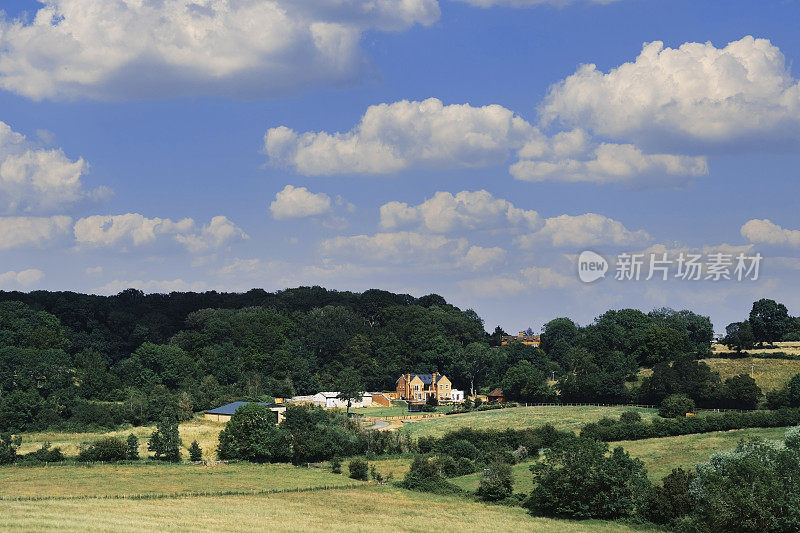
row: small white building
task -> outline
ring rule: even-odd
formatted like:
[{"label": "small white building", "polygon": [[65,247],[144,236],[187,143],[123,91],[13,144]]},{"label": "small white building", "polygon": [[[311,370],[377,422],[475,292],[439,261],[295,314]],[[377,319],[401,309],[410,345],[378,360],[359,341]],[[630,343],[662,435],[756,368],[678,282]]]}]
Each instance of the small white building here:
[{"label": "small white building", "polygon": [[451,399],[454,402],[459,403],[464,401],[464,392],[463,390],[451,389],[450,393]]},{"label": "small white building", "polygon": [[[311,403],[326,408],[347,408],[347,401],[339,398],[339,392],[333,391],[325,391],[309,396],[295,396],[290,400],[294,403]],[[351,401],[351,408],[355,408],[368,407],[372,405],[372,395],[368,392],[364,392],[361,401]]]}]

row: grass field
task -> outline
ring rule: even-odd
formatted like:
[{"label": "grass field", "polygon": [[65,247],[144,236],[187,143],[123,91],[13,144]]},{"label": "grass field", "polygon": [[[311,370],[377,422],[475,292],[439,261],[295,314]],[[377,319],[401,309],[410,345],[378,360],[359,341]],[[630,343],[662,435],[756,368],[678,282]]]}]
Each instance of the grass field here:
[{"label": "grass field", "polygon": [[364,488],[255,496],[201,497],[148,500],[52,500],[32,502],[0,502],[3,530],[30,530],[53,529],[61,531],[84,531],[88,528],[97,531],[210,531],[294,531],[365,532],[385,529],[426,532],[435,528],[431,522],[468,532],[507,531],[551,532],[560,531],[609,533],[635,531],[630,526],[600,521],[575,522],[530,517],[522,508],[487,505],[471,502],[455,497],[441,497],[366,484]]},{"label": "grass field", "polygon": [[205,466],[190,464],[167,464],[139,463],[135,464],[103,464],[83,465],[67,464],[30,467],[26,466],[11,466],[0,468],[0,498],[26,498],[39,497],[56,498],[79,497],[103,497],[170,495],[183,493],[206,492],[215,493],[278,490],[324,486],[346,486],[354,483],[347,476],[330,473],[329,469],[297,467],[288,465],[224,464]]},{"label": "grass field", "polygon": [[[420,414],[422,413],[409,413],[406,402],[394,402],[391,407],[387,407],[381,406],[353,409],[350,411],[366,416],[379,418],[386,417],[411,416]],[[445,405],[437,407],[436,413],[445,413],[452,410],[452,406]]]},{"label": "grass field", "polygon": [[[155,429],[155,426],[140,426],[111,432],[97,433],[59,433],[47,432],[22,434],[23,442],[19,453],[26,453],[36,450],[45,442],[50,442],[53,447],[59,446],[67,456],[77,456],[80,445],[85,442],[91,442],[101,437],[111,436],[125,438],[131,433],[135,434],[140,440],[140,455],[145,458],[148,454],[147,447],[147,440]],[[204,459],[214,459],[219,433],[226,424],[207,420],[199,416],[192,420],[180,424],[179,430],[183,445],[182,454],[188,459],[188,448],[193,440],[197,440],[203,450]]]},{"label": "grass field", "polygon": [[625,407],[600,407],[542,406],[540,407],[521,407],[454,415],[412,422],[405,425],[403,429],[415,437],[426,436],[441,436],[450,431],[465,427],[477,429],[501,429],[514,428],[518,429],[536,427],[549,423],[559,429],[577,431],[586,423],[596,421],[605,416],[618,417],[623,411],[636,410],[646,419],[656,417],[657,410]]},{"label": "grass field", "polygon": [[[685,469],[690,468],[699,462],[705,462],[715,452],[734,448],[741,439],[758,437],[779,440],[783,438],[787,428],[759,428],[702,434],[610,443],[610,449],[621,446],[633,456],[643,460],[651,481],[658,481],[676,468],[681,467]],[[529,461],[512,466],[515,481],[514,492],[529,493],[533,487],[532,476],[528,467],[533,463]],[[483,474],[479,472],[450,480],[455,484],[465,490],[472,491],[476,490]]]},{"label": "grass field", "polygon": [[742,373],[752,375],[759,387],[765,392],[782,388],[789,382],[792,377],[800,372],[800,360],[753,358],[749,357],[736,359],[722,358],[710,358],[702,360],[714,371],[718,372],[723,380]]},{"label": "grass field", "polygon": [[[800,342],[775,342],[775,348],[756,348],[747,350],[748,353],[759,354],[767,354],[777,352],[784,352],[788,354],[800,356]],[[712,351],[716,353],[723,353],[732,351],[728,347],[721,344],[712,344]]]}]

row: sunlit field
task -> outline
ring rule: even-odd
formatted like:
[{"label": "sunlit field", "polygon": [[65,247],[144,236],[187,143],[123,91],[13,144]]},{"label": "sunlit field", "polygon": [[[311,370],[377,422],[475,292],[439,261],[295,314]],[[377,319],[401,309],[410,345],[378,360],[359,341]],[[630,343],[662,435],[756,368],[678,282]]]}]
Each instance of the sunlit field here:
[{"label": "sunlit field", "polygon": [[539,407],[521,407],[453,415],[432,419],[411,422],[404,425],[403,431],[408,431],[413,437],[428,436],[441,436],[450,431],[465,427],[477,429],[517,429],[538,427],[548,423],[561,430],[578,431],[584,424],[596,421],[606,416],[617,417],[624,411],[636,410],[646,419],[653,418],[658,412],[653,409],[623,407],[561,406],[541,406]]},{"label": "sunlit field", "polygon": [[751,375],[763,392],[780,389],[788,383],[794,375],[800,373],[800,360],[757,358],[748,357],[735,359],[725,358],[710,358],[702,360],[714,371],[718,372],[722,380],[742,373]]},{"label": "sunlit field", "polygon": [[574,522],[531,517],[520,507],[494,506],[471,502],[457,497],[442,497],[365,484],[364,488],[255,496],[202,497],[145,500],[54,500],[30,502],[0,502],[0,512],[4,529],[19,530],[55,529],[61,531],[84,531],[88,528],[98,531],[155,531],[167,529],[171,531],[293,531],[362,532],[381,530],[427,532],[436,528],[432,523],[458,525],[458,529],[465,532],[510,531],[551,532],[557,531],[586,532],[624,532],[636,530],[626,525],[596,521]]}]

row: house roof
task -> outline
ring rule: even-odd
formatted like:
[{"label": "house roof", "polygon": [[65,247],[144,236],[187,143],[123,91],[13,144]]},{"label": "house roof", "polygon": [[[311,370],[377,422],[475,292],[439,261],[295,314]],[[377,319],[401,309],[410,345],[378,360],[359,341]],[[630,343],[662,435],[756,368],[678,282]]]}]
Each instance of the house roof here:
[{"label": "house roof", "polygon": [[264,406],[269,407],[275,407],[274,404],[259,402],[252,402],[236,401],[238,402],[233,402],[214,409],[207,411],[206,410],[206,414],[223,415],[232,415],[241,407],[248,404],[253,403],[257,403]]},{"label": "house roof", "polygon": [[[428,385],[434,383],[438,383],[441,379],[445,377],[444,375],[440,374],[432,375],[434,374],[414,374],[412,373],[410,378],[412,381],[415,377],[419,377],[423,384]],[[399,382],[400,378],[396,381]],[[435,376],[435,381],[433,380]]]},{"label": "house roof", "polygon": [[487,396],[504,396],[503,390],[499,388],[495,388],[494,390],[487,394]]}]

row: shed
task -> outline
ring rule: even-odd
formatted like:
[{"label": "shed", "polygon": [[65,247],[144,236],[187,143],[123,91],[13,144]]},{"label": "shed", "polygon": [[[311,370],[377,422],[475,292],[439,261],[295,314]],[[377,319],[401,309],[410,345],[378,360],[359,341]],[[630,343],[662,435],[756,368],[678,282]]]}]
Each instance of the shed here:
[{"label": "shed", "polygon": [[221,422],[225,422],[229,421],[235,412],[242,406],[252,403],[258,403],[258,404],[269,408],[272,412],[276,414],[275,422],[279,423],[283,421],[285,409],[287,408],[283,405],[279,405],[260,402],[252,402],[236,401],[205,412],[204,418],[210,420]]},{"label": "shed", "polygon": [[495,402],[501,403],[504,402],[504,395],[503,390],[499,388],[496,388],[487,394],[487,398],[490,403]]}]

